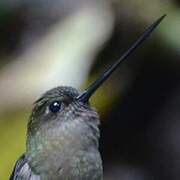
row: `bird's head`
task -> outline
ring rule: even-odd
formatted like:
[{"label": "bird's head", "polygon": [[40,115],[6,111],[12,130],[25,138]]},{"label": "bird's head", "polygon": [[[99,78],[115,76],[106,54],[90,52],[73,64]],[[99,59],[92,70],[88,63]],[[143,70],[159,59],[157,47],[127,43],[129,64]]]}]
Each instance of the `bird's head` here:
[{"label": "bird's head", "polygon": [[90,106],[88,102],[84,102],[78,99],[80,93],[74,88],[65,86],[61,86],[52,89],[43,94],[35,103],[28,125],[28,135],[29,141],[27,142],[30,149],[34,148],[38,149],[39,147],[43,148],[47,148],[53,144],[54,146],[61,147],[60,144],[66,148],[65,144],[71,146],[85,148],[91,145],[98,147],[99,129],[98,127],[99,123],[99,118],[98,114],[95,109]]}]

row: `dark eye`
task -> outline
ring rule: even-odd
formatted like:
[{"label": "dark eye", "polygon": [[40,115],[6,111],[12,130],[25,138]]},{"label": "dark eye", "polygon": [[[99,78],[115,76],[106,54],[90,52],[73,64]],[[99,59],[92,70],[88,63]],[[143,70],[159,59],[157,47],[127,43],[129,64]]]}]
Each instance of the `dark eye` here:
[{"label": "dark eye", "polygon": [[57,113],[61,108],[61,103],[59,101],[55,101],[53,102],[49,105],[49,107],[50,111],[54,113]]}]

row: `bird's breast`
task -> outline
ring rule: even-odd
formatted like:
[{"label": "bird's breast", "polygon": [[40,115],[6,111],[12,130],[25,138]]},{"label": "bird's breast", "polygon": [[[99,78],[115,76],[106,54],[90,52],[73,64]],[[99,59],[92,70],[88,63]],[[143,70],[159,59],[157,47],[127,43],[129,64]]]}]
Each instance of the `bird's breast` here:
[{"label": "bird's breast", "polygon": [[28,160],[30,165],[35,172],[36,173],[41,175],[43,179],[47,179],[44,177],[53,177],[53,179],[84,180],[100,180],[102,176],[102,165],[101,158],[99,153],[97,144],[94,140],[98,141],[98,137],[95,136],[89,125],[83,123],[82,119],[77,119],[73,121],[67,123],[59,124],[44,126],[38,131],[34,135],[29,134],[28,138],[27,147]]}]

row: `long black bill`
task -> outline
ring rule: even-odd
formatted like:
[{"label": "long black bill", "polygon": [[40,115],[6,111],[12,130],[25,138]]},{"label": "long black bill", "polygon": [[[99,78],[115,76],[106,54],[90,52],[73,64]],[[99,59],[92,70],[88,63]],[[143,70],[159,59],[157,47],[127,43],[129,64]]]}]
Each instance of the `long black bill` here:
[{"label": "long black bill", "polygon": [[78,100],[85,103],[85,102],[89,102],[88,101],[91,96],[98,88],[113,72],[118,66],[120,64],[134,51],[137,47],[141,45],[141,43],[145,41],[150,35],[153,31],[160,23],[166,15],[163,15],[158,19],[144,31],[144,32],[130,48],[112,65],[95,81],[84,91],[77,97],[77,101]]}]

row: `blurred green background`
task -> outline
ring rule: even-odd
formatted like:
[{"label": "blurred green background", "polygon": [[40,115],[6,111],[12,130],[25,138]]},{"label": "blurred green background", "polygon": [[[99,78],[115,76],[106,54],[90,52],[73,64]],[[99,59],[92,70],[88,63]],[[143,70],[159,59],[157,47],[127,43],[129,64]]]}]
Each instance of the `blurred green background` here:
[{"label": "blurred green background", "polygon": [[134,1],[128,0],[33,0],[0,0],[0,7],[0,179],[5,180],[9,178],[17,158],[25,151],[26,139],[26,125],[34,101],[45,91],[59,85],[69,85],[81,90],[91,82],[107,67],[115,61],[144,30],[150,24],[163,14],[168,14],[161,24],[151,36],[113,75],[97,92],[90,102],[97,108],[102,120],[101,130],[100,149],[103,159],[105,180],[119,179],[124,180],[139,180],[143,179],[158,180],[178,180],[180,176],[180,113],[179,109],[180,99],[180,0],[138,0]]}]

